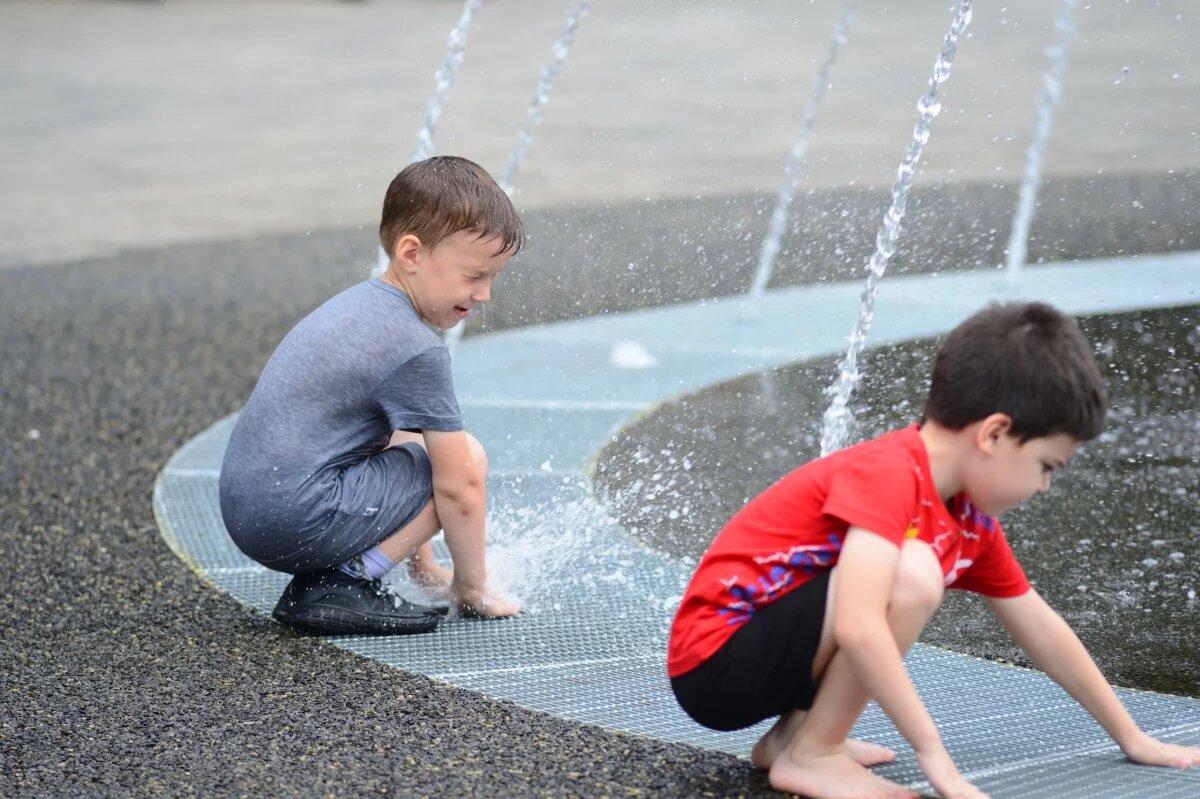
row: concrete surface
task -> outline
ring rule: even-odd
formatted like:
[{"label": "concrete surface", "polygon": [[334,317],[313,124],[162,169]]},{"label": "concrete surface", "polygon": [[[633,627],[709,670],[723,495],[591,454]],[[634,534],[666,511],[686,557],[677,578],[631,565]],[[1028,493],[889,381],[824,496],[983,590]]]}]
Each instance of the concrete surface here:
[{"label": "concrete surface", "polygon": [[[376,248],[371,232],[385,184],[410,152],[446,36],[462,5],[451,0],[217,3],[89,1],[0,4],[0,363],[0,795],[22,796],[238,795],[771,796],[764,780],[736,758],[599,731],[487,700],[293,636],[206,587],[160,542],[149,503],[154,475],[183,442],[240,406],[273,346],[306,311],[362,275]],[[766,218],[838,6],[833,2],[646,2],[594,2],[516,185],[531,241],[479,328],[502,327],[733,291],[747,284]],[[1048,155],[1051,178],[1034,232],[1040,258],[1196,248],[1194,99],[1196,18],[1178,2],[1141,8],[1107,0],[1082,8],[1064,102]],[[944,3],[903,9],[863,1],[811,146],[810,176],[781,268],[791,284],[859,268],[951,12]],[[1030,128],[1041,48],[1050,40],[1051,8],[1028,0],[979,8],[958,58],[920,177],[925,213],[915,213],[896,266],[929,269],[985,245],[982,262],[995,264]],[[501,169],[562,19],[565,3],[489,0],[481,11],[439,133],[441,146]]]}]

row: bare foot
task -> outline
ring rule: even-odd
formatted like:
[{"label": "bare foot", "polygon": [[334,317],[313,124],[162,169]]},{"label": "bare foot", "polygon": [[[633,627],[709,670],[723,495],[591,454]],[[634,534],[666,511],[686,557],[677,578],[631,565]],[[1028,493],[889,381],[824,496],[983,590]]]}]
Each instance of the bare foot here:
[{"label": "bare foot", "polygon": [[444,598],[448,598],[448,590],[453,580],[453,570],[442,565],[434,555],[432,545],[427,541],[408,557],[406,564],[409,577],[417,585]]},{"label": "bare foot", "polygon": [[801,758],[794,758],[791,752],[783,752],[776,759],[769,771],[769,783],[774,789],[805,796],[811,799],[916,799],[916,794],[897,784],[871,773],[843,753],[807,755]]},{"label": "bare foot", "polygon": [[408,563],[408,573],[411,580],[417,585],[439,595],[446,595],[453,578],[453,571],[435,561],[419,561],[411,558]]},{"label": "bare foot", "polygon": [[509,617],[517,615],[521,610],[521,605],[517,602],[491,590],[465,593],[457,591],[451,586],[451,592],[457,612],[464,616],[489,619],[496,619]]},{"label": "bare foot", "polygon": [[[784,751],[806,715],[803,711],[792,711],[781,716],[767,733],[756,743],[751,752],[750,757],[752,764],[759,769],[767,770],[771,767],[777,757]],[[859,765],[868,767],[894,761],[896,756],[894,751],[882,746],[854,739],[848,739],[843,746],[844,753]]]},{"label": "bare foot", "polygon": [[844,745],[844,751],[850,758],[860,765],[868,767],[891,762],[895,760],[896,756],[895,752],[887,747],[855,739],[847,739]]},{"label": "bare foot", "polygon": [[795,710],[780,716],[773,725],[752,748],[750,755],[750,760],[755,767],[764,770],[769,769],[779,754],[784,751],[807,714],[802,711]]}]

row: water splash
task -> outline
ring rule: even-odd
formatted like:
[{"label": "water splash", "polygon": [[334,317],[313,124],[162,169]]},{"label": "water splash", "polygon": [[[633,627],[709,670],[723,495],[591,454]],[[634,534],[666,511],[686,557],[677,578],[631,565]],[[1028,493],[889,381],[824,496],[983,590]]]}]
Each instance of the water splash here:
[{"label": "water splash", "polygon": [[[435,90],[426,107],[422,126],[418,134],[416,144],[410,154],[409,163],[426,159],[433,154],[435,132],[447,96],[454,83],[454,74],[464,57],[468,29],[475,14],[483,0],[466,0],[458,22],[448,35],[447,46],[443,59],[435,74]],[[386,271],[389,259],[388,255],[381,246],[378,251],[376,263],[370,275],[378,277]]]},{"label": "water splash", "polygon": [[[574,41],[580,22],[589,10],[591,0],[575,0],[568,10],[566,23],[562,32],[552,47],[554,58],[550,65],[544,67],[523,125],[518,134],[516,143],[498,185],[507,194],[511,194],[516,177],[532,139],[534,129],[541,122],[541,108],[548,100],[551,91]],[[465,331],[466,322],[464,321],[445,331],[443,339],[452,357]]]},{"label": "water splash", "polygon": [[859,317],[850,337],[850,344],[837,378],[827,391],[832,399],[824,414],[821,441],[821,454],[825,455],[843,447],[848,440],[853,419],[849,406],[849,397],[859,380],[858,357],[866,341],[874,315],[879,283],[895,250],[910,189],[923,148],[927,142],[932,121],[941,111],[939,96],[941,85],[948,79],[960,36],[970,21],[972,0],[962,0],[944,40],[929,83],[929,91],[918,100],[919,119],[915,125],[912,138],[891,190],[891,203],[876,238],[876,249],[868,263],[868,278],[861,297]]},{"label": "water splash", "polygon": [[460,321],[451,328],[447,329],[443,332],[443,341],[447,349],[450,356],[454,356],[457,346],[461,339],[465,330],[466,325],[465,321]]},{"label": "water splash", "polygon": [[610,351],[610,363],[619,369],[628,370],[640,370],[654,367],[659,364],[659,359],[637,341],[628,340],[614,343]]},{"label": "water splash", "polygon": [[370,273],[372,277],[380,277],[386,272],[389,262],[389,256],[381,245],[377,252],[377,259],[375,264]]},{"label": "water splash", "polygon": [[1017,282],[1028,257],[1028,239],[1042,173],[1044,152],[1056,107],[1061,99],[1063,75],[1067,61],[1068,50],[1073,31],[1073,14],[1077,0],[1063,0],[1063,4],[1055,20],[1054,26],[1058,34],[1056,43],[1045,50],[1052,63],[1043,77],[1042,86],[1036,105],[1037,121],[1034,136],[1028,148],[1023,178],[1019,193],[1018,206],[1007,246],[1006,274],[1010,282]]},{"label": "water splash", "polygon": [[543,69],[535,93],[499,184],[506,193],[511,193],[516,177],[532,139],[534,129],[541,122],[541,109],[548,99],[572,46],[581,21],[590,8],[590,0],[575,0],[569,8],[564,29],[552,47],[553,61]]},{"label": "water splash", "polygon": [[854,8],[854,0],[846,0],[836,21],[826,57],[817,74],[812,95],[807,106],[800,131],[794,143],[785,172],[785,179],[780,188],[769,225],[768,233],[762,245],[755,275],[748,294],[753,300],[761,299],[772,274],[790,207],[797,189],[800,169],[817,116],[827,90],[831,84],[832,71],[842,46],[845,42],[848,22]]},{"label": "water splash", "polygon": [[[539,497],[490,508],[488,514],[488,536],[486,558],[489,587],[522,603],[525,614],[555,612],[565,590],[580,592],[595,582],[590,577],[608,569],[601,582],[612,582],[622,579],[605,556],[594,553],[607,551],[598,539],[608,529],[603,510],[589,499],[554,496],[548,499]],[[415,584],[402,567],[388,574],[387,582],[400,596],[419,604],[436,604],[446,599],[444,590],[424,588]],[[434,550],[445,565],[453,567],[443,536],[434,541]],[[575,478],[567,476],[563,482],[574,484]]]},{"label": "water splash", "polygon": [[589,500],[558,496],[525,505],[500,506],[489,510],[487,558],[489,582],[499,590],[517,597],[530,613],[553,611],[555,602],[561,600],[563,589],[578,591],[583,587],[579,583],[583,575],[596,574],[605,564],[597,562],[595,535],[606,528],[603,511]]},{"label": "water splash", "polygon": [[410,155],[410,162],[424,160],[433,154],[433,142],[437,124],[440,118],[445,100],[454,82],[454,74],[463,59],[467,38],[467,32],[474,16],[483,0],[466,0],[459,20],[448,36],[447,41],[447,48],[442,61],[435,75],[435,91],[426,107],[423,127],[418,134],[417,142]]}]

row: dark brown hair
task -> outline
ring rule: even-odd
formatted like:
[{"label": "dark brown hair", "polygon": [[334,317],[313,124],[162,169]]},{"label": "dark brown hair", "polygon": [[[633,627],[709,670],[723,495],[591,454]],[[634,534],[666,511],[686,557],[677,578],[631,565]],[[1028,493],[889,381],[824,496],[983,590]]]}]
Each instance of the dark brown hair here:
[{"label": "dark brown hair", "polygon": [[432,249],[445,238],[462,230],[476,231],[480,239],[500,238],[497,254],[508,251],[515,255],[524,243],[523,225],[509,198],[482,167],[467,159],[454,156],[436,156],[407,165],[389,184],[384,200],[379,233],[381,245],[390,258],[397,241],[406,234],[415,235],[425,247]]},{"label": "dark brown hair", "polygon": [[1022,442],[1063,432],[1080,442],[1095,438],[1102,431],[1107,405],[1105,388],[1090,347],[1074,319],[1051,306],[1040,302],[994,303],[962,322],[948,335],[936,356],[924,416],[955,431],[997,412],[1012,417],[1012,433]]}]

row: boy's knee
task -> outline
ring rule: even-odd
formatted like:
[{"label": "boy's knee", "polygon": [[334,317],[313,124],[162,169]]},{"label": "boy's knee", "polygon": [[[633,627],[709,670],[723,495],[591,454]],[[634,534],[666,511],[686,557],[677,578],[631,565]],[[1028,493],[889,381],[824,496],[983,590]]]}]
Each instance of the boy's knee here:
[{"label": "boy's knee", "polygon": [[918,614],[924,617],[932,616],[943,600],[944,586],[939,562],[930,548],[922,542],[910,541],[905,544],[891,597],[890,605],[895,611],[906,614]]},{"label": "boy's knee", "polygon": [[895,584],[890,603],[892,608],[901,613],[926,617],[932,616],[941,604],[943,593],[942,587],[937,584],[931,585],[927,579],[904,577],[900,577]]}]

